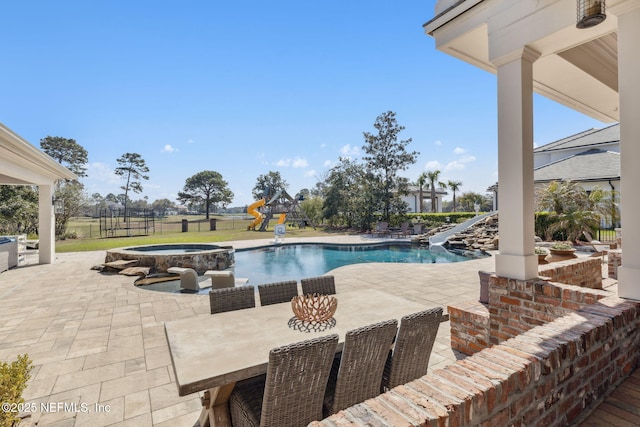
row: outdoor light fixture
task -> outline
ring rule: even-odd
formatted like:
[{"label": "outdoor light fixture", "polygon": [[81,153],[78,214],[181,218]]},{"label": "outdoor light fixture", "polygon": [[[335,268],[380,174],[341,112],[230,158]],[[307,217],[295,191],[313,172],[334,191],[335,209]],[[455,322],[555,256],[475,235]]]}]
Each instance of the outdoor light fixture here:
[{"label": "outdoor light fixture", "polygon": [[605,0],[577,0],[577,22],[576,27],[580,29],[590,28],[599,24],[606,19],[605,6]]},{"label": "outdoor light fixture", "polygon": [[52,203],[54,207],[54,214],[63,214],[64,212],[64,200],[62,199],[59,200],[54,197],[56,196],[52,197]]}]

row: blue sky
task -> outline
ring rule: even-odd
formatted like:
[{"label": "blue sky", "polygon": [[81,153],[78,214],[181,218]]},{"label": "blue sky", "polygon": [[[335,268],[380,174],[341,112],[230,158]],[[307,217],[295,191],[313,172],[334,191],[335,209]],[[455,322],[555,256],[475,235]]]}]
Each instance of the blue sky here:
[{"label": "blue sky", "polygon": [[[141,153],[150,169],[150,181],[143,182],[144,192],[132,198],[174,199],[188,177],[206,169],[220,172],[235,195],[232,207],[252,203],[251,191],[259,175],[278,170],[289,184],[291,194],[320,181],[340,156],[359,157],[364,140],[362,132],[374,132],[373,123],[378,115],[391,109],[404,129],[399,138],[414,139],[408,149],[421,152],[417,163],[401,174],[414,181],[422,171],[440,169],[442,180],[462,180],[461,190],[482,193],[497,180],[497,121],[495,76],[437,51],[433,39],[425,35],[421,25],[433,17],[435,0],[369,1],[256,1],[230,2],[208,1],[24,1],[4,3],[0,37],[4,64],[0,70],[0,121],[37,147],[45,135],[73,138],[89,152],[88,176],[84,181],[88,193],[119,193],[120,179],[112,173],[118,157],[127,152]],[[538,146],[604,124],[536,95],[534,139]]]}]

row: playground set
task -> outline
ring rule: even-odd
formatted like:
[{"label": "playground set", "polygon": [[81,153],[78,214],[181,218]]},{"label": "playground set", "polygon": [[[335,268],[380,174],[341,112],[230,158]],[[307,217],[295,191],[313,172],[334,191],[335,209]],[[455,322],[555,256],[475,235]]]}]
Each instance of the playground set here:
[{"label": "playground set", "polygon": [[315,230],[315,226],[300,207],[300,202],[305,199],[301,194],[291,197],[285,190],[281,190],[272,195],[268,188],[263,193],[263,198],[249,205],[246,212],[256,218],[249,224],[247,230],[267,231],[270,221],[275,215],[279,215],[277,224],[288,224],[297,225],[300,229],[310,224]]}]

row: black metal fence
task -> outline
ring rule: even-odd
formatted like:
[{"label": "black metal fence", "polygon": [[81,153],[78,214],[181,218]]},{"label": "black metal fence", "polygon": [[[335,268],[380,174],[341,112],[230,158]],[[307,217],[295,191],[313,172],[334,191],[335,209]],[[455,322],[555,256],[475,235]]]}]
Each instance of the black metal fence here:
[{"label": "black metal fence", "polygon": [[[191,232],[206,232],[214,230],[231,230],[246,229],[253,219],[251,217],[247,218],[239,216],[232,216],[213,219],[209,220],[200,218],[191,218],[187,217],[179,218],[174,217],[170,218],[155,217],[153,223],[139,229],[136,228],[136,221],[130,223],[130,231],[132,235],[153,234],[167,234],[181,232],[185,229],[185,220],[186,222],[186,231]],[[101,228],[104,230],[104,224],[101,226],[99,218],[84,217],[80,218],[73,218],[70,222],[67,229],[67,234],[74,234],[79,238],[97,238],[101,237]],[[118,236],[126,235],[126,228],[118,233]]]}]

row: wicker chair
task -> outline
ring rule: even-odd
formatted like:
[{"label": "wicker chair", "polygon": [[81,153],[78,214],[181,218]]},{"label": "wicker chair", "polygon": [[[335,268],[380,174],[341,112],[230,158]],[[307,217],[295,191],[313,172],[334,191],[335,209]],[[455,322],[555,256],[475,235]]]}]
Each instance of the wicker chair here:
[{"label": "wicker chair", "polygon": [[227,288],[211,289],[209,293],[211,313],[212,314],[255,307],[255,291],[253,286],[243,286],[239,287],[231,287]]},{"label": "wicker chair", "polygon": [[352,330],[346,333],[341,359],[335,359],[329,379],[324,401],[324,416],[328,416],[348,407],[380,394],[382,377],[389,350],[397,331],[397,320],[393,319]]},{"label": "wicker chair", "polygon": [[388,390],[398,385],[407,383],[426,374],[431,353],[442,317],[443,308],[441,306],[402,317],[393,350],[389,354],[383,376],[383,390]]},{"label": "wicker chair", "polygon": [[316,293],[325,295],[336,294],[335,280],[333,275],[323,276],[301,279],[301,283],[302,291],[303,295],[314,294]]},{"label": "wicker chair", "polygon": [[230,412],[233,426],[259,426],[294,427],[305,426],[312,421],[322,419],[322,404],[327,381],[338,342],[338,334],[333,334],[273,349],[270,351],[266,377],[262,376],[237,383],[229,398]]},{"label": "wicker chair", "polygon": [[297,281],[285,281],[283,282],[278,282],[267,284],[259,285],[258,289],[262,306],[286,302],[290,302],[292,298],[298,295]]}]

